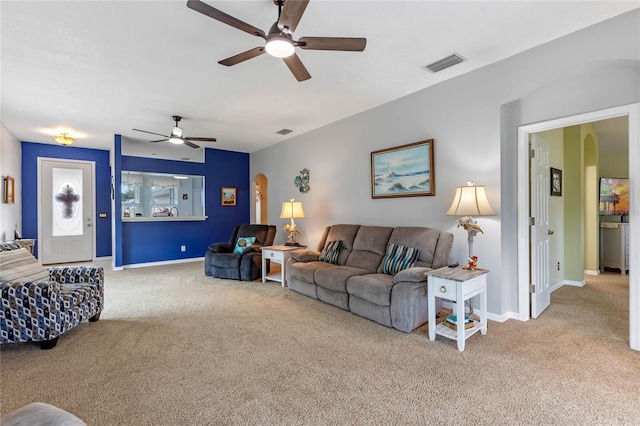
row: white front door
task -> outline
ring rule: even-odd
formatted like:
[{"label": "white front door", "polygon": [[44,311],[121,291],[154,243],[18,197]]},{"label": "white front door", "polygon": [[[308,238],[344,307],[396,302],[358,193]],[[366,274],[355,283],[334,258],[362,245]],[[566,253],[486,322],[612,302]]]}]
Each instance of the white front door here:
[{"label": "white front door", "polygon": [[94,257],[93,199],[94,183],[94,166],[93,162],[67,161],[61,161],[42,159],[39,162],[40,174],[39,197],[39,258],[43,264],[67,263],[71,262],[92,261]]},{"label": "white front door", "polygon": [[531,196],[530,205],[530,216],[535,219],[531,227],[531,282],[533,289],[531,296],[531,317],[536,318],[550,305],[550,299],[549,240],[550,231],[549,224],[550,173],[549,162],[549,148],[547,143],[540,140],[532,134],[531,141],[531,147],[533,154],[530,164],[530,192]]}]

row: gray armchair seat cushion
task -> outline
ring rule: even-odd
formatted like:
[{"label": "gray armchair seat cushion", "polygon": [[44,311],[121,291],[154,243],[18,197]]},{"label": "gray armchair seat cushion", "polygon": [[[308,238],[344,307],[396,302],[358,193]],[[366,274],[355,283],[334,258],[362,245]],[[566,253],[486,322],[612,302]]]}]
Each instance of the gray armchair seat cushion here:
[{"label": "gray armchair seat cushion", "polygon": [[[252,224],[242,224],[234,227],[228,242],[211,243],[205,255],[204,271],[205,275],[218,278],[251,281],[260,278],[262,274],[262,247],[272,245],[276,234],[276,227],[272,225]],[[253,245],[247,247],[240,253],[234,253],[237,237],[256,237]]]},{"label": "gray armchair seat cushion", "polygon": [[[301,250],[294,253],[287,263],[287,282],[290,289],[387,326],[408,332],[426,323],[428,318],[427,289],[425,272],[448,265],[454,234],[426,227],[401,227],[365,226],[350,224],[337,224],[326,228],[315,250]],[[390,243],[420,250],[415,264],[394,274],[382,274],[382,263]],[[319,255],[328,244],[338,240],[342,241],[337,265],[317,261]],[[436,309],[439,309],[440,299],[436,299]]]}]

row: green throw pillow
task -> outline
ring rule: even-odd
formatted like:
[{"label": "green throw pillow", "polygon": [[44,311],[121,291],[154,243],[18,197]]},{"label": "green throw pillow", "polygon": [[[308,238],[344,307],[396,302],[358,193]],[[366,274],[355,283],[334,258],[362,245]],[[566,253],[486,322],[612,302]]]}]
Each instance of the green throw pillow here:
[{"label": "green throw pillow", "polygon": [[325,262],[334,264],[338,264],[338,259],[342,245],[342,240],[337,240],[328,243],[325,247],[320,256],[318,260]]},{"label": "green throw pillow", "polygon": [[407,247],[391,243],[388,246],[386,254],[383,260],[381,272],[385,274],[394,275],[400,271],[414,265],[419,256],[419,249]]},{"label": "green throw pillow", "polygon": [[242,254],[244,251],[244,249],[253,245],[256,239],[256,237],[238,237],[236,243],[234,251],[234,253],[238,254]]}]

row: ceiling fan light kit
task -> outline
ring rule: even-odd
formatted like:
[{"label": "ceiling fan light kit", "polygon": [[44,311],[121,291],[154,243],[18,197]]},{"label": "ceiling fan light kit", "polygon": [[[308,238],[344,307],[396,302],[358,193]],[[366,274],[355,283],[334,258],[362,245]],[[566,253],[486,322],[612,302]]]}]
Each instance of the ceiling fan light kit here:
[{"label": "ceiling fan light kit", "polygon": [[211,18],[252,35],[263,39],[267,42],[264,47],[260,46],[222,60],[217,63],[227,66],[232,66],[261,55],[266,52],[270,55],[278,58],[282,58],[289,69],[298,81],[309,80],[311,76],[300,59],[295,52],[295,47],[308,50],[359,51],[363,51],[366,45],[366,38],[326,37],[303,37],[297,41],[292,36],[310,0],[273,0],[278,7],[278,19],[269,31],[268,35],[262,30],[244,22],[217,9],[199,0],[187,0],[187,7]]}]

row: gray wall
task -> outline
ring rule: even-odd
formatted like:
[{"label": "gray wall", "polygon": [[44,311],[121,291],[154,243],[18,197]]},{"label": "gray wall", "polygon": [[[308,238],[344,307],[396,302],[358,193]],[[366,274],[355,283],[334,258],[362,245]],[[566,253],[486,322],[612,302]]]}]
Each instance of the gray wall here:
[{"label": "gray wall", "polygon": [[[374,225],[421,225],[452,231],[456,237],[451,257],[453,261],[465,262],[467,248],[465,231],[455,228],[455,217],[445,216],[457,185],[464,185],[468,178],[486,187],[488,196],[497,216],[477,218],[484,232],[476,237],[473,250],[479,257],[479,265],[489,269],[488,310],[495,316],[506,317],[517,311],[517,128],[521,125],[640,101],[640,43],[638,39],[640,12],[636,10],[494,64],[458,77],[251,154],[251,176],[265,175],[269,182],[269,221],[281,227],[287,221],[278,219],[281,202],[293,197],[303,202],[307,218],[296,220],[300,232],[299,241],[315,247],[325,225],[337,223],[356,223]],[[392,199],[370,199],[370,151],[435,138],[435,196]],[[302,168],[310,168],[310,193],[300,194],[292,182]],[[285,241],[285,233],[279,230],[276,243]]]}]

